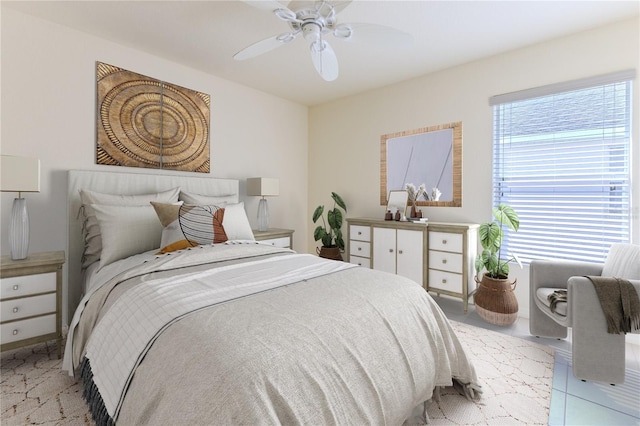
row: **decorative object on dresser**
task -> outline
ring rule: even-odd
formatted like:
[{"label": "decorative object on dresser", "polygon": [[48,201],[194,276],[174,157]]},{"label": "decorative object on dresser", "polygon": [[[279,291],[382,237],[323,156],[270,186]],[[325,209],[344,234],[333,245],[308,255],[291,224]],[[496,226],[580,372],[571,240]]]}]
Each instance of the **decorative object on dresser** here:
[{"label": "decorative object on dresser", "polygon": [[388,200],[387,205],[387,211],[391,213],[393,220],[400,220],[401,216],[405,216],[405,214],[409,196],[408,192],[405,190],[394,190],[389,192]]},{"label": "decorative object on dresser", "polygon": [[97,104],[97,164],[166,169],[210,173],[210,96],[206,94],[168,83],[97,61],[96,66]]},{"label": "decorative object on dresser", "polygon": [[380,205],[387,205],[387,195],[390,191],[404,189],[408,183],[424,184],[425,188],[431,188],[431,192],[416,202],[416,206],[437,206],[458,207],[462,206],[462,122],[453,122],[440,125],[382,135],[380,149]]},{"label": "decorative object on dresser", "polygon": [[256,241],[259,241],[264,244],[268,244],[272,245],[276,247],[287,248],[293,249],[293,236],[294,230],[274,228],[270,228],[265,231],[253,230],[254,237]]},{"label": "decorative object on dresser", "polygon": [[8,256],[1,257],[0,281],[1,331],[0,335],[2,351],[16,348],[50,340],[57,339],[58,351],[58,357],[61,357],[62,339],[61,324],[62,302],[62,266],[65,261],[65,253],[62,251],[34,253],[27,260],[14,261]]},{"label": "decorative object on dresser", "polygon": [[262,197],[259,203],[258,210],[258,231],[266,231],[269,227],[269,217],[267,201],[264,197],[269,196],[279,196],[279,180],[274,178],[268,178],[256,177],[247,179],[246,187],[247,195],[252,196],[260,196]]},{"label": "decorative object on dresser", "polygon": [[[480,285],[474,297],[477,313],[488,322],[498,325],[511,325],[517,320],[518,302],[513,291],[517,284],[517,278],[513,283],[509,283],[509,262],[515,260],[522,269],[522,265],[517,255],[511,254],[505,261],[501,257],[501,247],[504,237],[503,225],[514,231],[518,230],[520,222],[517,214],[513,208],[508,205],[502,203],[493,209],[493,214],[495,221],[482,223],[479,228],[480,243],[483,248],[483,252],[477,256],[475,263],[476,275],[475,280]],[[480,281],[476,276],[486,269]]]},{"label": "decorative object on dresser", "polygon": [[2,192],[18,192],[18,197],[14,199],[9,227],[9,241],[11,256],[12,260],[19,260],[27,258],[28,252],[30,233],[30,227],[29,218],[26,201],[21,195],[22,192],[40,192],[40,160],[35,158],[1,155],[1,175],[0,186]]},{"label": "decorative object on dresser", "polygon": [[321,218],[323,224],[316,227],[314,231],[314,241],[322,240],[322,247],[317,248],[317,252],[320,257],[336,260],[343,260],[341,253],[345,248],[345,244],[342,233],[343,213],[338,207],[342,208],[346,212],[347,208],[343,199],[336,193],[332,191],[331,196],[334,202],[334,208],[327,211],[327,221],[323,218],[324,209],[324,205],[318,206],[315,210],[312,217],[314,224]]},{"label": "decorative object on dresser", "polygon": [[409,196],[409,200],[411,201],[410,218],[422,218],[422,212],[416,209],[416,204],[418,200],[422,197],[428,198],[426,191],[425,184],[420,184],[417,189],[414,184],[408,182],[405,186]]}]

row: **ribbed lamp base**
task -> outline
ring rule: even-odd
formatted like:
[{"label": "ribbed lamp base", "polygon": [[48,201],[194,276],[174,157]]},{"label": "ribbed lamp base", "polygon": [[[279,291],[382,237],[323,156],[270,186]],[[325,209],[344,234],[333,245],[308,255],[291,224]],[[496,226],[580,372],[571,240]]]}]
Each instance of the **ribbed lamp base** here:
[{"label": "ribbed lamp base", "polygon": [[9,242],[12,260],[19,260],[24,259],[28,256],[29,238],[29,217],[27,208],[26,199],[22,198],[16,198],[13,203],[12,212],[9,227]]},{"label": "ribbed lamp base", "polygon": [[269,217],[267,201],[264,197],[259,201],[258,212],[258,231],[267,231],[269,224]]}]

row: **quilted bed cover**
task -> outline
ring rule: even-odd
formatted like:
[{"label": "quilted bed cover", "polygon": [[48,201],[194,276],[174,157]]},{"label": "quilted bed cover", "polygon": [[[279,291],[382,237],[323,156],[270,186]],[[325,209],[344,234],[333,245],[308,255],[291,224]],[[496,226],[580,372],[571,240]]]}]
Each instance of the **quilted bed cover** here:
[{"label": "quilted bed cover", "polygon": [[64,365],[71,373],[81,372],[87,399],[97,424],[355,424],[402,424],[440,387],[460,383],[469,395],[479,387],[475,371],[442,311],[420,285],[402,277],[259,244],[223,244],[196,248],[158,257],[122,272],[85,297],[71,325]]}]

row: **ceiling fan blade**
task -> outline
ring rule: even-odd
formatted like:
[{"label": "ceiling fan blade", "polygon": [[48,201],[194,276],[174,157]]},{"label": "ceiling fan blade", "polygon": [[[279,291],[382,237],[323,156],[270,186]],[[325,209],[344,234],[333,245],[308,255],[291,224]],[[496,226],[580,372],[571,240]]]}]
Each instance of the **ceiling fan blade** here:
[{"label": "ceiling fan blade", "polygon": [[329,2],[333,5],[335,13],[339,13],[352,3],[352,0],[346,0],[342,1],[335,1]]},{"label": "ceiling fan blade", "polygon": [[347,24],[340,24],[336,26],[333,35],[337,38],[347,41],[374,44],[385,47],[402,48],[409,48],[413,46],[414,42],[413,36],[409,34],[394,28],[377,24],[363,23],[349,23]]},{"label": "ceiling fan blade", "polygon": [[278,9],[286,9],[287,7],[281,3],[275,0],[243,0],[243,2],[251,6],[259,9],[266,10],[272,12]]},{"label": "ceiling fan blade", "polygon": [[236,60],[244,60],[255,57],[275,49],[289,42],[295,38],[297,34],[290,33],[286,33],[277,36],[273,36],[255,43],[237,52],[233,57]]},{"label": "ceiling fan blade", "polygon": [[266,10],[275,14],[279,18],[285,21],[289,21],[298,22],[295,13],[281,3],[275,0],[241,0],[249,5],[262,10]]},{"label": "ceiling fan blade", "polygon": [[335,53],[329,44],[324,40],[320,39],[312,43],[310,47],[312,57],[312,61],[317,71],[324,80],[329,81],[335,80],[338,76],[338,62]]}]

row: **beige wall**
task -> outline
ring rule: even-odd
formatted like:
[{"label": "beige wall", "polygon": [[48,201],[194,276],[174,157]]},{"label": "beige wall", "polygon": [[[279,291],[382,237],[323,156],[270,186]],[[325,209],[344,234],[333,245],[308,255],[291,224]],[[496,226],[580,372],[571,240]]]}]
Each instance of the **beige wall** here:
[{"label": "beige wall", "polygon": [[[459,208],[422,208],[427,218],[438,221],[483,222],[491,219],[492,109],[487,102],[490,96],[569,80],[633,68],[639,69],[639,21],[635,19],[626,21],[456,67],[366,93],[310,108],[309,117],[309,212],[319,204],[330,204],[329,192],[335,191],[342,195],[348,207],[348,217],[384,217],[384,207],[379,205],[379,187],[380,135],[457,121],[463,121],[463,206]],[[633,162],[634,206],[639,206],[640,196],[639,174],[640,154],[638,108],[640,82],[634,85]],[[528,270],[516,272],[520,284],[517,290],[522,316],[528,316]],[[639,244],[638,207],[634,209],[634,241]],[[310,232],[309,250],[314,250],[315,244]],[[309,233],[314,225],[308,221]]]},{"label": "beige wall", "polygon": [[[308,108],[141,52],[6,8],[2,8],[1,24],[1,153],[11,155],[38,156],[41,161],[41,193],[26,194],[31,220],[31,251],[66,250],[66,170],[73,169],[124,171],[154,173],[154,170],[110,167],[95,165],[95,61],[101,61],[211,95],[211,176],[240,179],[242,198],[245,202],[250,221],[256,227],[258,197],[244,197],[244,181],[247,177],[260,176],[279,178],[281,196],[269,200],[272,226],[295,229],[294,247],[306,248],[307,206],[307,162]],[[3,255],[9,254],[7,239],[8,219],[14,194],[2,193],[0,214],[1,250]]]}]

